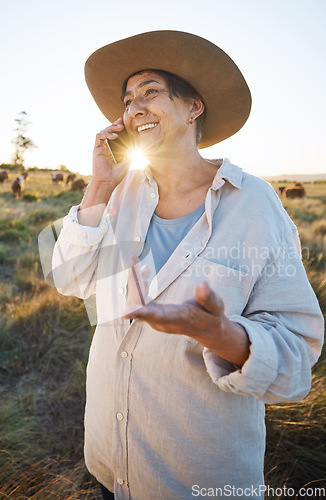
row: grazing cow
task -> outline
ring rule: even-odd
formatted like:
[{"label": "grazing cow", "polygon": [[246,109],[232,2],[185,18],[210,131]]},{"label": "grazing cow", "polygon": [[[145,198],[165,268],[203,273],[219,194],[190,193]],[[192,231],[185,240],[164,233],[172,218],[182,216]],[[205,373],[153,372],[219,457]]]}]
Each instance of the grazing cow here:
[{"label": "grazing cow", "polygon": [[286,188],[283,192],[283,196],[285,195],[286,198],[289,199],[299,198],[302,199],[306,197],[305,189],[301,186],[302,187],[296,186],[292,187],[290,187]]},{"label": "grazing cow", "polygon": [[63,182],[64,178],[62,173],[52,173],[52,181],[55,182]]},{"label": "grazing cow", "polygon": [[84,180],[82,179],[78,179],[72,182],[71,190],[76,191],[78,190],[82,191],[86,186],[86,184]]},{"label": "grazing cow", "polygon": [[16,178],[16,179],[12,184],[12,189],[14,197],[21,198],[24,188],[24,180],[23,176],[20,176]]},{"label": "grazing cow", "polygon": [[0,183],[3,183],[9,180],[9,177],[7,172],[5,171],[1,171],[0,174]]},{"label": "grazing cow", "polygon": [[67,176],[66,183],[67,184],[69,184],[70,181],[72,183],[76,178],[76,174],[70,174]]},{"label": "grazing cow", "polygon": [[277,189],[277,193],[280,195],[282,195],[285,188],[286,188],[285,186],[281,186]]}]

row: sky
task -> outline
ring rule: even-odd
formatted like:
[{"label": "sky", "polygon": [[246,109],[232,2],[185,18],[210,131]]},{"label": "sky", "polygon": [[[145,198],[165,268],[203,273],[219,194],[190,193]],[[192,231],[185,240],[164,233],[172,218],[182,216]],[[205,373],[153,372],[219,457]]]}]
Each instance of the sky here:
[{"label": "sky", "polygon": [[20,111],[26,111],[31,122],[27,134],[39,148],[26,154],[25,167],[33,166],[55,168],[65,164],[70,170],[86,175],[92,172],[92,151],[96,133],[109,124],[95,104],[84,80],[84,62],[98,48],[114,41],[146,31],[172,29],[194,33],[211,41],[227,52],[241,70],[251,90],[253,101],[251,115],[242,129],[232,137],[201,152],[205,158],[228,158],[248,172],[262,177],[284,174],[326,173],[326,152],[325,143],[326,121],[326,0],[169,0],[149,2],[129,0],[0,0],[0,51],[1,61],[0,126],[0,163],[8,163],[12,160],[15,119]]}]

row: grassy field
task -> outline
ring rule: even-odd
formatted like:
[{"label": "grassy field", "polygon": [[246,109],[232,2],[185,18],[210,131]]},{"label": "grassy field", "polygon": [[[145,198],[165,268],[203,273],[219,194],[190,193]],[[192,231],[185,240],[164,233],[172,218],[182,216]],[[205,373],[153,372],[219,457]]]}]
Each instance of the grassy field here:
[{"label": "grassy field", "polygon": [[[38,233],[50,222],[62,217],[72,205],[80,202],[83,193],[70,191],[66,185],[53,185],[49,172],[31,171],[21,200],[13,199],[10,183],[0,184],[0,273],[0,398],[0,499],[74,500],[101,499],[95,479],[86,470],[83,460],[83,417],[85,382],[85,368],[90,343],[94,328],[90,327],[83,303],[80,299],[63,297],[44,282],[38,254],[37,241]],[[274,488],[291,487],[298,489],[308,484],[312,487],[326,487],[326,425],[325,392],[326,361],[324,353],[313,371],[313,387],[304,402],[266,407],[267,427],[266,483]],[[307,199],[284,201],[285,208],[298,226],[303,249],[303,258],[310,281],[319,299],[324,315],[326,311],[326,183],[305,184]],[[268,498],[283,498],[277,494]]]}]

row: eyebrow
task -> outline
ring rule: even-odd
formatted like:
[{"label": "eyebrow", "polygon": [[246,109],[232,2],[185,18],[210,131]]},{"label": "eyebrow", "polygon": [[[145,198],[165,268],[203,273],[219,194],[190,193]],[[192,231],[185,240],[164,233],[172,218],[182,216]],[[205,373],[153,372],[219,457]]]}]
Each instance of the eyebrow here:
[{"label": "eyebrow", "polygon": [[[160,84],[161,83],[155,80],[148,80],[140,83],[137,87],[140,88],[149,84],[154,83]],[[125,91],[122,96],[122,100],[128,95],[129,95],[133,92],[129,91]]]}]

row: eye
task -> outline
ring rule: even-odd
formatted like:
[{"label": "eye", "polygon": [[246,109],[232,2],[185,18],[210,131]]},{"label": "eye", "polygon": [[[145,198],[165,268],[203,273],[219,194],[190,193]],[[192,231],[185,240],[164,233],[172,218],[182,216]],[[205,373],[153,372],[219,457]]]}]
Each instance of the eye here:
[{"label": "eye", "polygon": [[157,90],[152,88],[148,88],[144,93],[145,98],[146,97],[152,94],[156,94],[158,92]]},{"label": "eye", "polygon": [[131,99],[126,100],[124,103],[126,109],[131,103],[132,102]]}]

